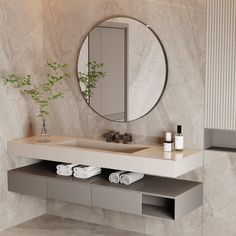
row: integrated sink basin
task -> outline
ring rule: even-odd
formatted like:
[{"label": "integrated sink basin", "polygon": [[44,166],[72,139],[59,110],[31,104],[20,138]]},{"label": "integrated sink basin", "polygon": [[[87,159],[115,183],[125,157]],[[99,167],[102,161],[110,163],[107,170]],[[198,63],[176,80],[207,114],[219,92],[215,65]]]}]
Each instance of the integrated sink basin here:
[{"label": "integrated sink basin", "polygon": [[64,142],[59,144],[60,145],[73,147],[80,148],[90,149],[102,151],[118,152],[125,153],[134,153],[148,148],[148,146],[135,145],[131,144],[111,143],[106,142],[103,140],[94,140],[84,139],[80,139],[78,140],[73,140]]}]

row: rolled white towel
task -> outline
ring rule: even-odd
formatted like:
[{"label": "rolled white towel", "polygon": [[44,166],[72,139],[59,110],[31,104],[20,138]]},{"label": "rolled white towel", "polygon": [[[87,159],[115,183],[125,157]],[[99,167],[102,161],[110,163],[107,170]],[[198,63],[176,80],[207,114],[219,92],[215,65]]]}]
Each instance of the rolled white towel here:
[{"label": "rolled white towel", "polygon": [[67,171],[68,170],[73,171],[73,167],[74,169],[77,165],[78,167],[78,164],[69,164],[63,163],[65,164],[60,164],[56,166],[56,169],[59,170],[63,170]]},{"label": "rolled white towel", "polygon": [[114,172],[109,175],[109,180],[111,183],[115,183],[118,184],[120,180],[120,175],[124,174],[126,171],[116,171],[118,172]]},{"label": "rolled white towel", "polygon": [[126,185],[129,185],[143,178],[144,176],[144,174],[140,173],[132,172],[128,172],[130,173],[122,174],[120,177],[120,183],[122,183]]},{"label": "rolled white towel", "polygon": [[86,174],[92,172],[101,171],[101,168],[99,167],[83,166],[79,166],[77,167],[76,167],[73,169],[74,173],[82,173]]},{"label": "rolled white towel", "polygon": [[97,175],[101,173],[101,169],[99,170],[91,171],[86,173],[82,172],[78,172],[78,171],[73,173],[74,177],[79,178],[85,179],[90,178]]},{"label": "rolled white towel", "polygon": [[72,176],[73,172],[72,170],[63,170],[59,169],[58,171],[57,169],[57,174],[63,176]]}]

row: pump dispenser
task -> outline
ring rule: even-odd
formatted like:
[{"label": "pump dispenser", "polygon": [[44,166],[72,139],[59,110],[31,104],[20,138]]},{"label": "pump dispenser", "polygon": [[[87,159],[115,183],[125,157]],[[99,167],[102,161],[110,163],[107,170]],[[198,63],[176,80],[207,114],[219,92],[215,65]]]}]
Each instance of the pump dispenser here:
[{"label": "pump dispenser", "polygon": [[182,127],[181,125],[177,125],[177,132],[175,136],[175,150],[178,151],[183,151],[184,147],[184,137],[182,133]]}]

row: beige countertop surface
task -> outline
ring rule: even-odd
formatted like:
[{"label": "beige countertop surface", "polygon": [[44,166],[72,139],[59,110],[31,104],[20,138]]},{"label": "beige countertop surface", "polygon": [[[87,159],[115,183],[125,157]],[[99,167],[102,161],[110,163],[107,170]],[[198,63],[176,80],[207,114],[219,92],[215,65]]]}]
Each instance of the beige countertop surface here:
[{"label": "beige countertop surface", "polygon": [[182,152],[164,152],[162,145],[144,145],[138,144],[108,143],[103,139],[89,139],[67,136],[49,136],[48,138],[49,142],[39,142],[39,137],[36,136],[13,140],[8,142],[8,151],[10,155],[21,157],[25,157],[42,160],[47,160],[59,162],[75,163],[95,166],[99,166],[105,168],[118,169],[139,172],[151,175],[170,177],[175,178],[190,171],[202,166],[203,164],[203,150],[186,149]]}]

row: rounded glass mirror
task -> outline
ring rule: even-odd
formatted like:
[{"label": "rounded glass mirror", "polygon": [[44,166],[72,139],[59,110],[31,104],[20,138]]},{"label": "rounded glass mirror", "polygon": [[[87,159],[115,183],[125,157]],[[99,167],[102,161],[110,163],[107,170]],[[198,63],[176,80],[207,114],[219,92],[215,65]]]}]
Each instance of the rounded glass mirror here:
[{"label": "rounded glass mirror", "polygon": [[123,17],[117,17],[105,21],[93,28],[84,41],[80,51],[78,62],[78,77],[81,91],[86,101],[93,110],[105,118],[114,121],[119,121],[123,122],[135,120],[143,116],[153,109],[160,99],[164,91],[167,80],[167,58],[162,43],[156,34],[146,25],[141,22],[131,18]]}]

